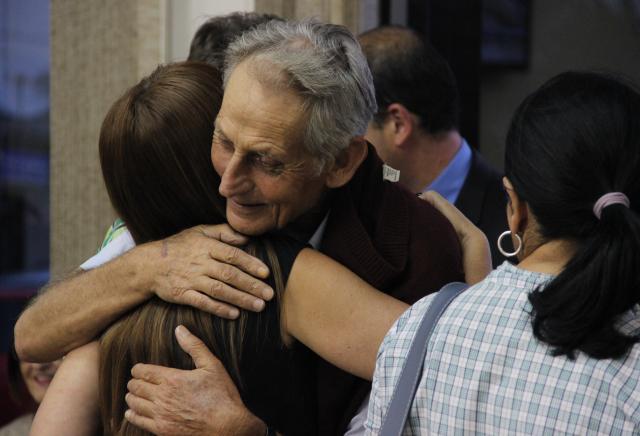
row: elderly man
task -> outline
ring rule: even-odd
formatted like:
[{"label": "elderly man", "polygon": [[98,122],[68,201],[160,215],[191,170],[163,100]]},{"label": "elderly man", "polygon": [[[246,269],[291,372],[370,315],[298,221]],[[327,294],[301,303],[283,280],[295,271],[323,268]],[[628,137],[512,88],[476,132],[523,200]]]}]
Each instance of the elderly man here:
[{"label": "elderly man", "polygon": [[[227,54],[224,100],[215,125],[211,161],[222,179],[218,190],[227,199],[226,212],[231,227],[244,234],[257,235],[280,229],[316,247],[354,271],[373,286],[410,303],[448,282],[462,279],[460,249],[452,228],[441,214],[409,192],[383,179],[382,164],[363,136],[376,108],[373,86],[368,66],[355,38],[344,27],[311,22],[293,23],[272,21],[245,34],[232,45]],[[53,285],[21,316],[16,328],[17,351],[27,359],[50,359],[92,339],[119,315],[154,295],[172,302],[190,305],[232,318],[233,310],[214,299],[258,310],[265,304],[232,288],[246,289],[252,294],[268,298],[269,289],[242,271],[265,276],[258,262],[218,240],[242,242],[242,237],[209,227],[188,230],[165,240],[139,246],[105,265]],[[138,392],[130,404],[138,425],[164,433],[180,428],[189,419],[200,420],[203,433],[210,434],[223,408],[214,389],[210,389],[210,373],[200,368],[189,372],[156,367],[134,372],[145,382],[148,374],[154,374],[154,398],[141,399]],[[367,384],[317,359],[318,419],[321,434],[341,434],[367,392]],[[164,409],[149,416],[140,402],[150,401]],[[207,365],[206,352],[197,364]]]}]

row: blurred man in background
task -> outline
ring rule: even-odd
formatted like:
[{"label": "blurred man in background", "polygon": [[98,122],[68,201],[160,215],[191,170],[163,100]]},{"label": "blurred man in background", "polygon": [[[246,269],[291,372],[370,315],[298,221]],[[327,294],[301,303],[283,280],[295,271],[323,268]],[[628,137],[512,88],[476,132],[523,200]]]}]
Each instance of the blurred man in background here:
[{"label": "blurred man in background", "polygon": [[409,28],[390,26],[373,29],[358,37],[372,72],[379,109],[369,127],[366,135],[384,162],[393,169],[391,178],[399,178],[399,182],[411,191],[418,194],[428,190],[435,190],[456,206],[486,234],[492,246],[492,259],[494,266],[505,260],[494,246],[498,237],[507,227],[504,211],[506,200],[502,185],[502,175],[465,141],[458,131],[459,96],[454,75],[447,63],[426,40]]}]

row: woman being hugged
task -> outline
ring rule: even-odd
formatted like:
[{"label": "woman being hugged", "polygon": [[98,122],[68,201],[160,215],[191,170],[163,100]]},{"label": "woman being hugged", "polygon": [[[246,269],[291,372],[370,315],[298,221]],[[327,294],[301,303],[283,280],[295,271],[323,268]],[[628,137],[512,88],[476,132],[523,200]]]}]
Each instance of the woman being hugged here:
[{"label": "woman being hugged", "polygon": [[[527,98],[516,111],[507,137],[504,184],[510,199],[507,210],[509,228],[519,262],[517,267],[506,262],[483,281],[456,298],[441,317],[429,341],[424,370],[407,426],[414,433],[448,434],[461,431],[494,434],[502,433],[637,434],[640,430],[640,347],[637,343],[640,333],[640,275],[637,270],[640,263],[640,94],[633,86],[613,77],[594,73],[568,72],[555,77]],[[367,426],[372,433],[378,433],[411,338],[433,298],[425,297],[400,318],[384,340],[378,359]]]}]

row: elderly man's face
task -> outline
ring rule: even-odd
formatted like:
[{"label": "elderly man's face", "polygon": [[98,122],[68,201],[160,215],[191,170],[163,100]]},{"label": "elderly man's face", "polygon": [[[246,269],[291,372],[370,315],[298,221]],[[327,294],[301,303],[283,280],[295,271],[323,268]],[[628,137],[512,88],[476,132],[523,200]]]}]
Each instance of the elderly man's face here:
[{"label": "elderly man's face", "polygon": [[227,200],[226,212],[229,224],[237,230],[248,235],[258,235],[270,230],[282,228],[318,204],[325,189],[326,176],[315,174],[312,161],[302,146],[303,129],[306,121],[300,97],[293,92],[263,86],[253,75],[246,61],[235,68],[227,83],[221,108],[217,119],[212,146],[212,161],[215,169],[221,177],[220,192]]}]

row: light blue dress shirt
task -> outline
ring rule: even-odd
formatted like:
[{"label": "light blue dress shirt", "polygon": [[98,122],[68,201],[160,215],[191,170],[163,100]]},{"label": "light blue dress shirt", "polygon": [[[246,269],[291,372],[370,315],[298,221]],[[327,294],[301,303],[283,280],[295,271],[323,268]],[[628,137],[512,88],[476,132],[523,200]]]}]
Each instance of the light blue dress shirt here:
[{"label": "light blue dress shirt", "polygon": [[422,191],[434,190],[445,198],[452,204],[456,201],[463,186],[471,166],[472,156],[472,152],[470,147],[463,137],[461,146],[451,161],[432,183]]}]

